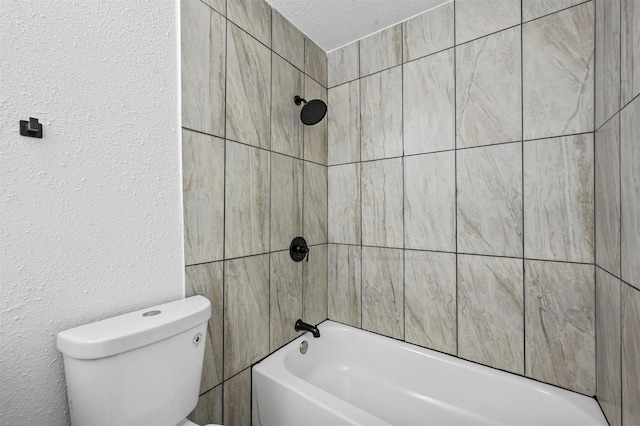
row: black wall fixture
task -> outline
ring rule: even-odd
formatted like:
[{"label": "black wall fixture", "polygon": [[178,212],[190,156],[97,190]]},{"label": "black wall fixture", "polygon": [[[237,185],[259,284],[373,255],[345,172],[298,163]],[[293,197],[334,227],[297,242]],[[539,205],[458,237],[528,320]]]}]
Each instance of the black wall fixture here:
[{"label": "black wall fixture", "polygon": [[42,125],[37,118],[30,117],[28,121],[26,120],[20,120],[19,125],[20,123],[20,135],[29,137],[42,138],[43,136],[43,129]]},{"label": "black wall fixture", "polygon": [[294,98],[295,105],[299,105],[304,102],[300,115],[301,121],[306,125],[314,125],[318,123],[323,119],[327,112],[327,106],[325,102],[319,99],[315,99],[308,101],[297,95]]},{"label": "black wall fixture", "polygon": [[290,245],[290,255],[292,259],[296,262],[300,262],[306,257],[308,263],[310,249],[309,248],[306,241],[303,237],[298,236],[293,239]]}]

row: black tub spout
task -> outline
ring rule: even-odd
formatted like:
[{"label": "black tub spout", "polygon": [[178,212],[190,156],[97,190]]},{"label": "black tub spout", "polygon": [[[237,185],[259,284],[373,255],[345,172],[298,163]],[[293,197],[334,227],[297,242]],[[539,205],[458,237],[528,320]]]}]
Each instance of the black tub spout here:
[{"label": "black tub spout", "polygon": [[295,324],[295,330],[298,331],[306,331],[311,332],[314,338],[319,338],[320,334],[319,329],[315,326],[308,324],[304,322],[300,319],[298,319]]}]

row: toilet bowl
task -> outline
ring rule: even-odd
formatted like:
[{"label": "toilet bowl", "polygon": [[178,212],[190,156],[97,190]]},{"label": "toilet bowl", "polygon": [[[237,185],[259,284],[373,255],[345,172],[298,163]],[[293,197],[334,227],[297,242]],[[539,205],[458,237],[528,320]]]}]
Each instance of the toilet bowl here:
[{"label": "toilet bowl", "polygon": [[223,426],[221,425],[215,424],[199,425],[190,421],[187,419],[185,419],[185,421],[179,425],[177,426]]}]

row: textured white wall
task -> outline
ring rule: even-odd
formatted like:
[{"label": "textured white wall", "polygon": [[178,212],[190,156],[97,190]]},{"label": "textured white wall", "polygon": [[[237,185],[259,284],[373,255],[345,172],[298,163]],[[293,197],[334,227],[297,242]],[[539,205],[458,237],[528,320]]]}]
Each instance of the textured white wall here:
[{"label": "textured white wall", "polygon": [[[55,335],[61,330],[115,314],[183,297],[184,292],[179,122],[178,113],[177,8],[173,0],[51,1],[0,0],[0,279],[2,286],[0,296],[0,425],[62,425],[68,423],[62,359],[55,347]],[[44,139],[19,137],[18,121],[37,116],[44,124]]]}]

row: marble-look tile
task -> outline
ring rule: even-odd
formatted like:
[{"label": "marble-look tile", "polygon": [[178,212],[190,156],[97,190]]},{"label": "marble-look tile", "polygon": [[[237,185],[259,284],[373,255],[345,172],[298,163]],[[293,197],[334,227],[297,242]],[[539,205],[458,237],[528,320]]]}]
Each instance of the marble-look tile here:
[{"label": "marble-look tile", "polygon": [[596,339],[596,387],[598,401],[610,425],[621,425],[621,368],[620,341],[621,337],[620,310],[620,280],[599,268],[596,268]]},{"label": "marble-look tile", "polygon": [[226,148],[225,197],[225,259],[267,252],[269,248],[269,225],[270,219],[269,202],[270,198],[269,189],[269,181],[270,169],[269,152],[239,144],[234,142],[227,141]]},{"label": "marble-look tile", "polygon": [[597,129],[620,109],[620,0],[607,0],[603,1],[595,1],[595,16],[596,20],[595,35],[595,68],[598,72],[595,72],[595,128]]},{"label": "marble-look tile", "polygon": [[640,291],[627,285],[623,285],[622,290],[622,330],[621,334],[622,340],[622,424],[627,425],[636,425],[640,423],[640,384]]},{"label": "marble-look tile", "polygon": [[451,49],[405,64],[403,68],[403,100],[404,154],[408,155],[454,149],[455,145],[455,83],[454,50]]},{"label": "marble-look tile", "polygon": [[327,115],[328,125],[328,164],[331,165],[355,162],[360,161],[360,85],[359,81],[352,81],[352,82],[335,87],[328,90],[328,111]]},{"label": "marble-look tile", "polygon": [[399,339],[404,338],[403,250],[372,247],[362,247],[362,328],[377,333]]},{"label": "marble-look tile", "polygon": [[453,151],[406,157],[404,170],[405,176],[404,218],[405,222],[405,248],[456,252],[456,231],[455,224],[456,218],[455,155]]},{"label": "marble-look tile", "polygon": [[523,20],[526,22],[558,11],[584,2],[586,0],[522,0],[522,6]]},{"label": "marble-look tile", "polygon": [[308,162],[304,162],[304,200],[303,223],[303,234],[309,244],[322,244],[327,242],[327,206],[328,202],[327,187],[327,167]]},{"label": "marble-look tile", "polygon": [[199,425],[216,424],[221,424],[223,420],[222,412],[223,410],[223,386],[222,383],[199,397],[196,407],[187,418],[191,421]]},{"label": "marble-look tile", "polygon": [[270,275],[271,279],[270,288],[270,351],[273,352],[299,335],[294,328],[296,320],[302,317],[302,263],[292,261],[289,251],[274,252],[270,253]]},{"label": "marble-look tile", "polygon": [[[325,165],[327,164],[328,146],[328,140],[327,136],[328,132],[328,119],[326,115],[319,123],[309,126],[303,124],[304,154],[304,159]],[[315,99],[319,99],[327,103],[328,99],[327,89],[322,86],[307,76],[305,79],[305,99],[310,100]],[[300,113],[298,111],[297,116],[299,120]]]},{"label": "marble-look tile", "polygon": [[327,55],[328,69],[328,87],[331,88],[349,81],[356,80],[359,76],[359,42],[354,42],[328,53]]},{"label": "marble-look tile", "polygon": [[329,319],[360,328],[361,326],[361,246],[356,246],[329,244],[328,251],[328,315]]},{"label": "marble-look tile", "polygon": [[620,134],[621,164],[621,186],[622,190],[621,199],[621,279],[640,289],[640,261],[638,261],[640,250],[640,143],[640,97],[636,99],[620,112],[621,127]]},{"label": "marble-look tile", "polygon": [[248,368],[224,383],[224,425],[233,426],[251,426],[251,369]]},{"label": "marble-look tile", "polygon": [[526,338],[525,346],[526,366],[526,376],[588,395],[595,395],[595,325],[594,310],[595,306],[594,265],[525,260],[525,316]]},{"label": "marble-look tile", "polygon": [[408,20],[403,23],[403,62],[411,61],[454,46],[454,2],[448,2],[424,13]]},{"label": "marble-look tile", "polygon": [[640,93],[640,54],[638,53],[640,50],[640,3],[636,0],[621,0],[621,86],[621,106],[625,105]]},{"label": "marble-look tile", "polygon": [[227,75],[235,77],[227,79],[226,130],[226,138],[267,149],[270,149],[271,58],[271,51],[233,24],[229,24],[227,32]]},{"label": "marble-look tile", "polygon": [[521,50],[520,27],[515,27],[456,47],[456,135],[457,147],[469,147],[521,140],[522,135],[521,120]]},{"label": "marble-look tile", "polygon": [[456,329],[456,255],[452,253],[441,253],[405,250],[405,341],[455,355],[457,354]]},{"label": "marble-look tile", "polygon": [[359,71],[361,77],[369,75],[377,72],[401,64],[402,60],[402,24],[397,24],[395,26],[385,29],[360,40],[360,62]]},{"label": "marble-look tile", "polygon": [[224,284],[224,376],[227,379],[249,366],[269,353],[269,254],[261,255],[225,261]]},{"label": "marble-look tile", "polygon": [[367,245],[403,248],[403,170],[402,159],[393,159],[362,163],[362,244]]},{"label": "marble-look tile", "polygon": [[360,163],[328,167],[328,239],[330,243],[360,244],[361,240],[361,211],[360,188]]},{"label": "marble-look tile", "polygon": [[595,133],[595,254],[596,264],[600,266],[616,276],[620,277],[620,186],[619,115],[616,115]]},{"label": "marble-look tile", "polygon": [[224,16],[226,15],[226,0],[203,0],[201,1],[208,5],[212,8],[219,13]]},{"label": "marble-look tile", "polygon": [[186,265],[207,262],[223,259],[224,205],[224,167],[225,145],[224,140],[183,129],[182,136],[183,192],[184,218],[184,239],[185,261]]},{"label": "marble-look tile", "polygon": [[455,20],[456,44],[460,44],[521,23],[521,0],[455,0]]},{"label": "marble-look tile", "polygon": [[300,70],[304,70],[304,34],[288,20],[274,9],[272,15],[272,50],[284,58]]},{"label": "marble-look tile", "polygon": [[278,154],[271,153],[271,224],[270,228],[271,240],[271,251],[283,250],[288,249],[293,238],[302,234],[303,188],[303,161]]},{"label": "marble-look tile", "polygon": [[402,67],[397,67],[361,79],[361,118],[362,122],[361,139],[361,160],[371,160],[402,156],[402,117],[400,113],[402,106]]},{"label": "marble-look tile", "polygon": [[192,129],[223,137],[225,129],[225,60],[226,26],[224,18],[211,10],[199,0],[181,0],[181,78],[182,126]]},{"label": "marble-look tile", "polygon": [[311,40],[305,37],[305,66],[304,70],[306,74],[326,88],[327,86],[327,56],[325,52]]},{"label": "marble-look tile", "polygon": [[304,74],[274,53],[272,59],[272,72],[271,89],[272,93],[271,114],[271,150],[299,158],[302,158],[303,130],[303,125],[300,119],[300,106],[295,104],[294,99],[296,95],[302,96],[304,89]]},{"label": "marble-look tile", "polygon": [[200,389],[200,394],[208,391],[222,382],[223,378],[223,353],[220,338],[223,334],[223,262],[215,262],[185,267],[185,296],[201,295],[209,299],[211,306],[211,316],[208,322],[205,351]]},{"label": "marble-look tile", "polygon": [[523,113],[524,139],[531,139],[572,134],[593,131],[594,123],[594,66],[593,1],[525,24],[522,29],[523,57]]},{"label": "marble-look tile", "polygon": [[308,262],[302,262],[303,276],[303,320],[308,323],[317,324],[327,319],[328,314],[327,275],[327,263],[328,259],[327,244],[311,246]]},{"label": "marble-look tile", "polygon": [[228,19],[268,47],[271,47],[271,8],[268,3],[263,0],[235,0],[228,1],[227,16]]},{"label": "marble-look tile", "polygon": [[524,374],[523,275],[523,261],[519,259],[480,256],[458,255],[458,355],[463,358],[519,374]]},{"label": "marble-look tile", "polygon": [[522,240],[523,233],[522,224],[522,177],[521,158],[522,152],[521,143],[507,144],[460,150],[457,155],[457,229],[458,251],[470,254],[482,254],[504,256],[523,256]]},{"label": "marble-look tile", "polygon": [[592,133],[568,137],[524,142],[524,206],[525,216],[524,233],[525,257],[530,258],[591,263],[594,259],[594,158]]}]

